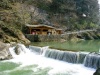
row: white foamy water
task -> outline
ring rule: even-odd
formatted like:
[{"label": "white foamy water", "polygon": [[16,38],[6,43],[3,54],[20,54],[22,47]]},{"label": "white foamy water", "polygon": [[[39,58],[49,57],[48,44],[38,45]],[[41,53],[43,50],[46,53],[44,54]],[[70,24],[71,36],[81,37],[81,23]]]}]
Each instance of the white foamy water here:
[{"label": "white foamy water", "polygon": [[18,62],[23,63],[21,64],[25,66],[30,65],[37,64],[38,66],[39,67],[44,68],[48,67],[53,68],[47,73],[50,75],[55,75],[57,74],[68,75],[66,74],[71,75],[93,75],[93,74],[95,71],[95,69],[87,68],[85,67],[81,64],[73,64],[57,60],[49,58],[47,58],[42,55],[38,55],[30,51],[29,49],[25,48],[25,46],[24,45],[20,46],[24,49],[25,49],[26,52],[25,53],[23,52],[22,51],[20,55],[16,55],[13,51],[13,48],[10,48],[10,52],[11,52],[14,58],[14,59],[9,60],[15,62],[20,63]]}]

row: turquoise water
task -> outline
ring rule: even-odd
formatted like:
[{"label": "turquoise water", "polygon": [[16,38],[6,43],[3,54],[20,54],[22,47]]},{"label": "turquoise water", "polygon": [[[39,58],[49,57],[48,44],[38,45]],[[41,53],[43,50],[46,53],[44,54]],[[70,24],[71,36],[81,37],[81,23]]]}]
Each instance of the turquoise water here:
[{"label": "turquoise water", "polygon": [[100,48],[100,40],[82,40],[84,41],[73,42],[69,41],[63,42],[33,42],[32,45],[39,46],[48,46],[52,48],[55,48],[61,50],[65,50],[78,51],[85,51],[94,52],[98,52]]},{"label": "turquoise water", "polygon": [[[19,64],[19,63],[14,63],[14,62],[0,62],[0,75],[47,75],[47,73],[50,70],[50,68],[44,68],[45,69],[37,68],[38,67],[38,65],[28,65],[28,66],[21,66],[22,64]],[[36,71],[34,71],[36,69]],[[36,68],[37,68],[37,69]]]}]

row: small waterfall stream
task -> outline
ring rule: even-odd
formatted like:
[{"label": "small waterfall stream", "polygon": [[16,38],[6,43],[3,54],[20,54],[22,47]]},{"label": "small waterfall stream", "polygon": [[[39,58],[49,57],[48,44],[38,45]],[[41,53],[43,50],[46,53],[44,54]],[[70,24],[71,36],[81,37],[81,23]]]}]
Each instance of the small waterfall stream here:
[{"label": "small waterfall stream", "polygon": [[59,60],[65,61],[71,63],[76,63],[77,61],[77,53],[75,52],[69,52],[65,51],[67,52],[57,50],[53,50],[47,49],[49,50],[46,50],[45,56],[48,57]]},{"label": "small waterfall stream", "polygon": [[84,61],[84,65],[87,67],[96,68],[94,69],[100,68],[100,55],[96,54],[89,54],[87,55],[86,56],[86,57]]},{"label": "small waterfall stream", "polygon": [[89,68],[86,67],[91,67],[87,65],[91,62],[88,62],[88,59],[90,58],[87,58],[89,54],[90,57],[89,53],[85,52],[87,53],[83,52],[76,52],[66,51],[62,51],[54,49],[49,49],[48,46],[44,47],[29,46],[29,48],[27,48],[23,45],[19,45],[21,46],[19,47],[21,51],[22,52],[18,55],[17,56],[14,52],[14,47],[9,49],[11,50],[10,51],[14,58],[15,59],[8,60],[10,61],[18,63],[20,62],[21,63],[24,65],[28,65],[37,64],[39,68],[40,67],[44,68],[48,67],[53,68],[50,71],[49,70],[47,75],[60,75],[58,74],[63,75],[93,75],[93,74],[95,71],[95,69],[92,69],[95,67]]},{"label": "small waterfall stream", "polygon": [[47,49],[45,52],[44,56],[50,58],[51,58],[59,60],[71,63],[74,63],[79,64],[77,63],[81,64],[85,65],[84,66],[97,69],[98,68],[100,68],[100,55],[98,54],[93,53],[91,54],[88,52],[75,52],[67,51],[63,51],[52,49]]},{"label": "small waterfall stream", "polygon": [[87,51],[87,53],[83,52],[78,52],[64,51],[56,50],[52,49],[48,49],[47,51],[46,49],[45,57],[47,57],[59,60],[65,61],[71,63],[79,63],[83,64],[85,58],[88,53]]}]

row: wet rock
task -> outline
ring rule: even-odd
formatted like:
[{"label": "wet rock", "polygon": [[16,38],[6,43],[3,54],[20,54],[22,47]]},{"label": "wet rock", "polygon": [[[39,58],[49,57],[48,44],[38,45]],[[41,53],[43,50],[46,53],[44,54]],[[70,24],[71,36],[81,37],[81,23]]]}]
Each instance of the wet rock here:
[{"label": "wet rock", "polygon": [[22,44],[17,44],[14,50],[16,51],[14,52],[18,55],[22,52],[26,53],[25,52],[25,50]]},{"label": "wet rock", "polygon": [[21,50],[19,45],[17,45],[14,50],[15,50],[15,52],[18,56],[21,52]]},{"label": "wet rock", "polygon": [[11,59],[12,57],[12,55],[11,55],[9,50],[10,44],[7,44],[0,42],[0,60]]},{"label": "wet rock", "polygon": [[93,75],[100,75],[100,69],[99,67]]}]

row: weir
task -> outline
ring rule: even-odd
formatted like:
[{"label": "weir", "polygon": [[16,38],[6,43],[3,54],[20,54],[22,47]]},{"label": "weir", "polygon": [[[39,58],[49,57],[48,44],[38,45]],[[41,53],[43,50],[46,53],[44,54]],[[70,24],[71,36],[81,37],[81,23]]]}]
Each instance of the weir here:
[{"label": "weir", "polygon": [[43,51],[44,56],[50,58],[52,58],[58,60],[64,61],[70,63],[79,64],[83,64],[84,66],[97,69],[98,68],[100,68],[100,55],[98,54],[86,52],[78,52],[66,51],[62,51],[54,49],[50,49],[48,48],[44,50],[42,50],[43,48],[42,47],[30,46],[29,45],[29,50],[31,48],[32,51],[35,51],[39,53],[43,53],[40,51]]},{"label": "weir", "polygon": [[[29,70],[32,70],[31,75],[33,75],[39,72],[39,74],[38,75],[42,74],[43,75],[59,75],[57,74],[64,75],[93,75],[93,74],[95,71],[96,70],[92,68],[88,68],[83,65],[84,59],[86,62],[86,58],[88,63],[87,55],[89,55],[89,53],[81,52],[76,52],[66,51],[62,51],[54,49],[49,49],[48,46],[44,47],[29,46],[29,49],[28,47],[26,48],[23,44],[19,44],[13,47],[9,48],[11,54],[13,55],[13,59],[5,61],[9,63],[10,62],[18,63],[19,64],[20,62],[21,66],[21,67],[17,67],[13,70],[17,71],[17,70],[22,68],[23,69],[22,67],[26,67],[28,71]],[[41,68],[46,68],[45,70],[45,71],[48,70],[47,68],[50,68],[50,70],[46,72],[48,74],[44,74],[44,70],[41,69]],[[30,66],[34,65],[35,63],[37,66],[36,68],[32,67],[33,68],[29,68],[28,65]],[[19,54],[15,53],[15,50],[19,50],[20,53]],[[0,74],[6,72],[6,73],[5,74],[9,72],[4,71],[0,72]],[[9,73],[13,71],[9,70],[10,71]],[[22,71],[20,70],[22,73],[23,71],[22,69]],[[41,70],[43,71],[41,72],[39,71]],[[18,71],[18,75],[19,75],[19,73]],[[83,63],[81,64],[78,63]],[[40,70],[38,69],[40,68]]]},{"label": "weir", "polygon": [[98,54],[90,54],[86,55],[86,57],[84,61],[84,65],[87,67],[95,68],[97,68],[95,69],[100,68],[100,55]]},{"label": "weir", "polygon": [[29,49],[33,52],[40,53],[41,51],[41,47],[31,46],[29,46]]}]

